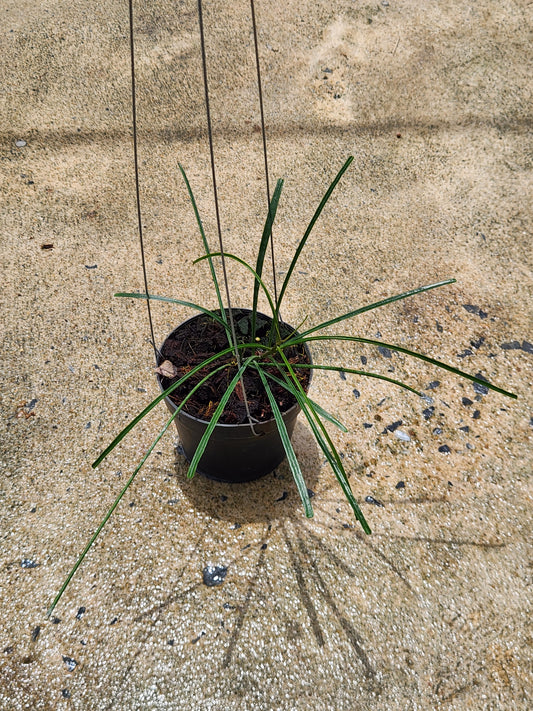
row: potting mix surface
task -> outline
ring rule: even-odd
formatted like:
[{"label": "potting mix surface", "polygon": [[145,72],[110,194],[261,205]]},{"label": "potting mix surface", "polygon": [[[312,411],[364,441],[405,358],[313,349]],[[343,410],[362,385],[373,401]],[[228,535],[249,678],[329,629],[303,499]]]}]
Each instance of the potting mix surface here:
[{"label": "potting mix surface", "polygon": [[[281,355],[274,350],[276,335],[273,331],[272,320],[260,315],[254,331],[251,314],[241,310],[235,310],[234,325],[237,344],[252,346],[226,353],[231,347],[231,340],[222,324],[203,314],[187,321],[169,335],[162,347],[159,370],[162,387],[166,389],[186,376],[196,367],[207,361],[211,362],[187,378],[169,397],[175,404],[180,405],[186,399],[183,410],[201,420],[209,421],[215,411],[242,363],[252,355],[257,361],[269,379],[269,387],[282,414],[296,404],[296,397],[278,382],[285,377],[291,379]],[[219,419],[220,424],[239,424],[268,421],[274,417],[269,399],[257,369],[252,366],[244,371],[242,378],[235,387]],[[283,354],[290,364],[302,389],[306,392],[310,377],[310,369],[298,370],[311,364],[303,345],[284,348]],[[279,343],[294,335],[294,330],[280,323]],[[231,325],[228,319],[226,328],[231,332]],[[224,354],[214,360],[210,360],[218,353]]]}]

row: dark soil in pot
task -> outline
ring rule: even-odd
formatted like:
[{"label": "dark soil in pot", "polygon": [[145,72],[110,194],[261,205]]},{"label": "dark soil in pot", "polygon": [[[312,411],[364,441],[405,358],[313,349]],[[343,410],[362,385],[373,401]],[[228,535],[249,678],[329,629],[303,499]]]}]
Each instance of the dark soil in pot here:
[{"label": "dark soil in pot", "polygon": [[[223,326],[204,313],[185,322],[172,332],[162,346],[158,364],[168,360],[176,367],[176,375],[172,378],[161,377],[161,385],[165,389],[185,375],[189,370],[214,354],[229,347]],[[225,363],[231,364],[213,376],[189,399],[184,407],[185,412],[201,420],[208,421],[215,410],[229,383],[236,373],[235,355],[231,353],[215,361],[191,377],[169,397],[178,405],[191,389],[211,370]],[[264,422],[272,419],[273,415],[268,399],[260,378],[254,368],[248,368],[242,376],[250,414],[255,421]],[[219,424],[242,424],[248,422],[242,389],[239,383],[232,394],[220,419]],[[251,340],[251,311],[244,309],[233,309],[237,341],[245,344]],[[282,387],[270,380],[271,388],[282,413],[296,404],[295,398]],[[285,354],[290,363],[310,363],[309,353],[301,344],[285,350]],[[258,313],[256,325],[256,337],[263,343],[267,343],[272,320],[268,317]],[[310,369],[298,369],[297,374],[304,389],[308,388],[310,377]],[[285,338],[294,332],[294,328],[282,323],[280,327],[281,338]],[[252,353],[252,349],[240,350],[242,360]],[[276,366],[266,369],[279,378],[280,374]]]}]

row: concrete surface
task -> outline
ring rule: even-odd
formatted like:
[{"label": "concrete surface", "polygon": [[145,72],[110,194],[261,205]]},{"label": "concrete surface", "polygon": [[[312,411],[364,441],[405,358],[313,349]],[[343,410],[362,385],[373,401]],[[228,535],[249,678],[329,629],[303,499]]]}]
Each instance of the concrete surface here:
[{"label": "concrete surface", "polygon": [[[287,467],[255,484],[234,487],[185,478],[173,435],[162,441],[67,590],[50,622],[44,614],[69,569],[165,418],[162,406],[95,472],[89,465],[125,422],[157,393],[144,304],[113,299],[114,291],[142,289],[135,215],[129,88],[127,3],[0,1],[0,129],[2,172],[2,377],[0,707],[7,710],[92,709],[299,710],[529,709],[533,707],[531,611],[532,256],[531,26],[533,5],[526,0],[449,2],[319,0],[257,3],[272,178],[287,178],[275,234],[278,271],[286,271],[292,250],[330,180],[350,153],[356,158],[312,235],[288,295],[284,317],[296,325],[308,314],[310,324],[423,283],[456,276],[452,286],[381,309],[344,326],[343,332],[381,337],[422,351],[516,391],[519,401],[474,391],[472,384],[395,354],[388,358],[373,347],[315,349],[315,360],[352,365],[406,377],[433,398],[433,405],[376,380],[317,374],[311,394],[345,421],[350,433],[335,436],[374,535],[363,537],[302,422],[294,440],[314,496],[315,519],[305,520]],[[136,8],[141,185],[149,277],[153,292],[215,305],[205,265],[191,265],[201,246],[177,163],[188,170],[211,241],[215,238],[195,2],[152,0]],[[205,4],[222,219],[227,250],[252,259],[266,211],[249,5],[239,0]],[[186,309],[154,305],[158,340],[189,314]],[[249,306],[251,284],[246,274],[231,266],[234,304]],[[228,568],[222,585],[206,587],[202,573],[208,565]]]}]

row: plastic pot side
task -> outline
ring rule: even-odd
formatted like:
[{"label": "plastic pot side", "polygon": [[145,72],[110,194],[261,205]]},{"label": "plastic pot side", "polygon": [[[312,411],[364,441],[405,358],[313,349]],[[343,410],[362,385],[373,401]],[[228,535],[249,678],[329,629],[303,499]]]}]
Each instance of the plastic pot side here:
[{"label": "plastic pot side", "polygon": [[[207,446],[199,462],[197,471],[209,478],[223,482],[243,482],[255,480],[268,474],[278,467],[285,458],[285,450],[274,418],[265,422],[254,423],[253,430],[250,424],[217,424],[212,433]],[[180,410],[175,420],[179,438],[187,460],[191,461],[209,423]],[[296,403],[282,415],[289,437],[292,436],[300,408]],[[168,339],[176,339],[176,335],[184,324],[201,317],[195,316],[181,324],[166,338],[159,352],[158,365],[163,361],[161,354]],[[168,396],[165,401],[170,412],[175,413],[177,406]],[[233,309],[241,313],[250,313],[250,309]],[[313,363],[309,349],[305,346],[309,362]],[[163,389],[161,376],[157,374],[158,384]]]}]

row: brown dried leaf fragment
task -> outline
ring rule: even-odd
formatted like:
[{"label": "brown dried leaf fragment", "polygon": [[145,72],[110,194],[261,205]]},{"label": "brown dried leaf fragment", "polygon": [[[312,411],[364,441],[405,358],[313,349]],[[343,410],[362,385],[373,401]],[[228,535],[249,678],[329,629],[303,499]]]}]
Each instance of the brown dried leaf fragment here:
[{"label": "brown dried leaf fragment", "polygon": [[178,370],[174,364],[170,360],[165,360],[160,366],[155,369],[155,372],[167,378],[171,379],[177,376]]}]

